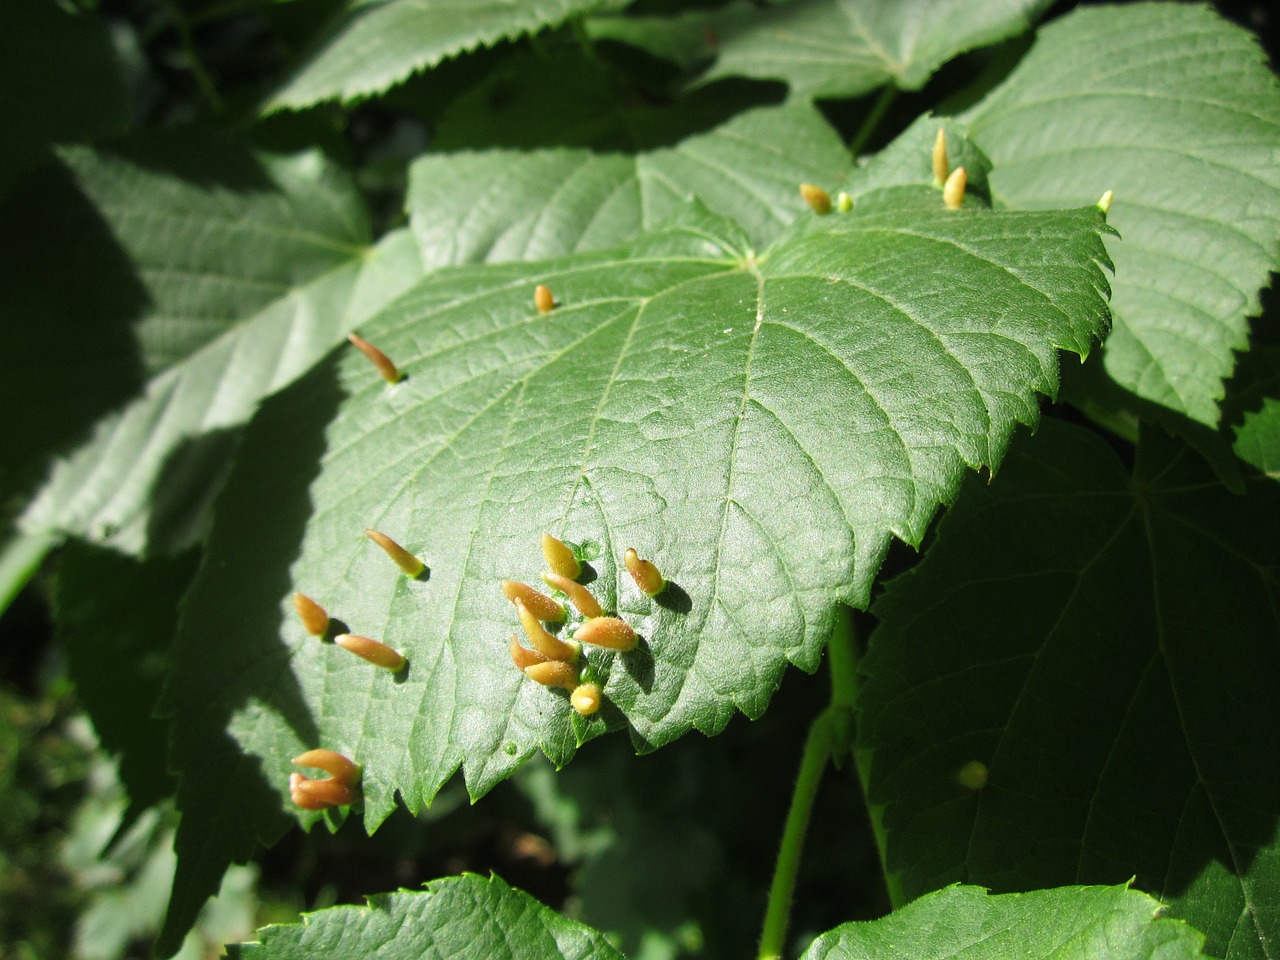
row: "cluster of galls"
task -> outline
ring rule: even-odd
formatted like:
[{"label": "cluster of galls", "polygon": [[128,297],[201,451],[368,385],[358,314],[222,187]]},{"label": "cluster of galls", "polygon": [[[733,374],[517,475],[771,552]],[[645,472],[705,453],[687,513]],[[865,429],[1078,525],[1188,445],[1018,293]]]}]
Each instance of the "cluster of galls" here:
[{"label": "cluster of galls", "polygon": [[[568,599],[584,619],[569,641],[560,639],[542,625],[564,623],[568,612],[561,602],[519,581],[504,580],[501,585],[502,593],[512,602],[532,649],[522,645],[516,632],[511,635],[510,652],[514,664],[530,679],[545,686],[569,690],[571,706],[581,715],[590,716],[600,708],[602,692],[588,665],[584,668],[582,646],[586,644],[624,653],[635,648],[638,639],[633,629],[620,618],[606,615],[593,595],[578,580],[584,568],[571,546],[545,532],[542,538],[543,555],[550,570],[542,574],[543,581]],[[641,559],[634,549],[628,549],[623,560],[640,590],[655,597],[667,586],[661,574],[651,562]]]}]

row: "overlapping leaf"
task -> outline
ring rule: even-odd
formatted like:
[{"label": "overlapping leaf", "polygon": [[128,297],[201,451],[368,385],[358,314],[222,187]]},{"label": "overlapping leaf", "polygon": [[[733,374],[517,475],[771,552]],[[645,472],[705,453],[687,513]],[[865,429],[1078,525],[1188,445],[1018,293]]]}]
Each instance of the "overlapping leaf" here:
[{"label": "overlapping leaf", "polygon": [[1074,960],[1147,960],[1152,957],[1191,960],[1201,957],[1201,936],[1183,923],[1158,918],[1160,903],[1125,886],[1060,888],[1024,894],[990,896],[981,888],[954,886],[929,894],[887,917],[868,923],[849,923],[819,937],[802,956],[801,960],[936,960],[963,956],[967,960]]},{"label": "overlapping leaf", "polygon": [[[993,485],[972,484],[941,526],[924,563],[889,587],[875,611],[882,619],[866,657],[859,745],[870,767],[869,800],[883,807],[888,865],[912,895],[958,879],[1010,890],[1130,878],[1203,931],[1214,956],[1263,958],[1280,933],[1280,847],[1276,829],[1280,810],[1280,712],[1272,683],[1280,668],[1276,603],[1280,557],[1273,518],[1280,514],[1280,496],[1270,481],[1255,476],[1243,497],[1226,493],[1195,454],[1155,434],[1144,437],[1132,476],[1100,437],[1049,421],[1034,442],[1015,448]],[[956,775],[970,760],[985,764],[989,777],[979,792],[962,787]]]},{"label": "overlapping leaf", "polygon": [[335,907],[306,915],[301,925],[269,926],[259,932],[260,942],[228,946],[232,960],[305,960],[340,949],[345,960],[398,960],[452,960],[461,956],[497,960],[624,960],[602,934],[565,918],[494,876],[487,879],[470,874],[434,881],[422,892],[405,891],[371,898],[367,907]]},{"label": "overlapping leaf", "polygon": [[542,29],[599,6],[602,0],[349,0],[319,46],[268,104],[268,109],[301,108],[329,99],[350,101],[386,90],[413,74],[459,53]]},{"label": "overlapping leaf", "polygon": [[446,264],[543,258],[583,250],[597,250],[624,243],[645,227],[651,227],[693,194],[715,212],[734,218],[760,250],[804,208],[796,201],[799,182],[833,184],[848,174],[852,161],[835,133],[813,106],[795,105],[746,112],[710,132],[688,138],[675,147],[631,155],[594,153],[587,150],[493,151],[425,156],[413,165],[408,202],[411,223],[428,268]]},{"label": "overlapping leaf", "polygon": [[1128,391],[1203,423],[1216,426],[1223,379],[1232,372],[1233,353],[1246,345],[1248,317],[1258,312],[1258,292],[1280,262],[1280,89],[1253,37],[1202,7],[1136,3],[1120,9],[1083,9],[1043,29],[1032,51],[1001,87],[971,112],[972,135],[994,161],[992,188],[995,201],[1021,208],[1049,208],[1086,202],[1108,189],[1116,191],[1111,220],[1124,240],[1107,244],[1117,266],[1113,305],[1117,325],[1103,355],[1109,376]]},{"label": "overlapping leaf", "polygon": [[716,18],[718,59],[702,80],[732,75],[782,79],[790,85],[793,95],[809,98],[854,96],[887,84],[908,90],[920,89],[937,68],[960,53],[1026,32],[1049,4],[1046,0],[1005,0],[999,3],[976,4],[962,0],[794,0],[761,9],[737,5]]},{"label": "overlapping leaf", "polygon": [[[57,466],[21,521],[27,533],[50,531],[79,535],[128,552],[182,549],[203,532],[207,502],[222,475],[235,429],[249,417],[259,400],[303,373],[353,326],[422,275],[408,232],[395,233],[371,248],[364,206],[350,181],[316,155],[255,158],[246,152],[189,145],[183,149],[140,149],[121,155],[76,151],[67,158],[79,189],[92,199],[93,216],[105,221],[111,235],[83,249],[73,241],[68,255],[79,255],[87,271],[72,287],[133,270],[138,280],[129,298],[105,300],[106,310],[119,310],[117,339],[137,338],[138,377],[154,372],[140,396],[97,424],[90,439]],[[32,272],[43,296],[17,297],[7,308],[25,314],[22,337],[28,361],[15,371],[37,397],[50,396],[50,405],[8,437],[13,444],[43,444],[45,417],[59,418],[63,401],[100,378],[97,368],[122,352],[104,350],[94,316],[73,295],[63,310],[42,272]],[[51,257],[49,272],[68,266]],[[54,250],[60,235],[55,232],[47,243]],[[127,266],[114,262],[123,252]]]}]

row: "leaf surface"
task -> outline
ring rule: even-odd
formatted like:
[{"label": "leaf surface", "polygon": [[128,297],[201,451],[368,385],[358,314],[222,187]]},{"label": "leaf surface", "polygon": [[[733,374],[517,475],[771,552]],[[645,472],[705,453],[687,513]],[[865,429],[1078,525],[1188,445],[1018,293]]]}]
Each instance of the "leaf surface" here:
[{"label": "leaf surface", "polygon": [[719,57],[700,82],[732,75],[784,80],[796,98],[851,97],[890,83],[903,90],[919,90],[938,67],[962,52],[1026,32],[1050,4],[1044,0],[1005,0],[995,3],[976,4],[962,0],[794,0],[760,9],[734,5],[715,19]]},{"label": "leaf surface", "polygon": [[353,0],[345,6],[321,43],[265,108],[300,109],[325,100],[339,99],[348,102],[386,90],[417,72],[463,52],[535,32],[600,5],[600,0],[363,0]]},{"label": "leaf surface", "polygon": [[430,882],[425,891],[405,891],[372,897],[366,907],[338,906],[306,915],[302,924],[263,927],[257,943],[229,945],[229,956],[235,960],[305,960],[340,950],[344,960],[398,960],[452,960],[461,956],[495,960],[624,960],[602,934],[563,917],[497,878],[469,874]]},{"label": "leaf surface", "polygon": [[749,111],[704,134],[693,136],[673,147],[634,154],[599,154],[587,150],[493,151],[427,155],[413,164],[407,208],[427,267],[470,262],[539,259],[578,251],[603,249],[629,241],[641,229],[653,226],[692,195],[698,197],[711,211],[734,218],[760,250],[804,209],[797,191],[801,181],[832,185],[849,173],[852,160],[835,132],[811,105],[790,105]]},{"label": "leaf surface", "polygon": [[1108,189],[1116,194],[1109,220],[1123,239],[1107,241],[1116,266],[1113,307],[1116,324],[1103,356],[1108,375],[1128,391],[1213,427],[1218,421],[1223,379],[1233,370],[1233,352],[1246,347],[1247,318],[1260,310],[1258,293],[1280,261],[1280,88],[1254,38],[1203,7],[1136,4],[1118,8],[1081,9],[1044,28],[1030,53],[1008,79],[970,114],[971,134],[993,161],[992,189],[994,202],[1020,208],[1061,207],[1094,200]]},{"label": "leaf surface", "polygon": [[1183,923],[1157,918],[1160,903],[1125,886],[1105,887],[1071,887],[994,896],[977,887],[953,886],[930,894],[876,921],[848,923],[820,936],[802,955],[801,960],[940,960],[962,957],[966,960],[1049,960],[1144,960],[1157,956],[1165,960],[1201,958],[1201,935]]},{"label": "leaf surface", "polygon": [[[889,586],[874,612],[881,618],[865,659],[858,749],[869,766],[869,800],[880,807],[888,837],[888,865],[911,895],[960,879],[1003,891],[1130,878],[1206,934],[1209,954],[1233,958],[1264,957],[1280,932],[1280,849],[1276,824],[1280,803],[1280,711],[1272,686],[1280,666],[1276,601],[1280,560],[1272,519],[1280,513],[1280,493],[1263,477],[1250,478],[1246,497],[1227,494],[1197,455],[1154,432],[1144,435],[1132,475],[1101,438],[1049,420],[1034,441],[1017,445],[992,485],[971,484],[945,519],[924,562]],[[964,789],[956,776],[971,760],[985,764],[989,776],[981,790]]]}]

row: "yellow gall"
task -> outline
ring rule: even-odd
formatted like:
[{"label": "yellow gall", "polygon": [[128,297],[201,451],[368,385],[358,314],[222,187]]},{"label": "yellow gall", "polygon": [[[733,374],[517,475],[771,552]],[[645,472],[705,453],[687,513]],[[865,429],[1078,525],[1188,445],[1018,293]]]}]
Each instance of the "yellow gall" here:
[{"label": "yellow gall", "polygon": [[540,621],[528,608],[521,599],[517,598],[513,601],[522,626],[532,645],[537,651],[549,660],[569,662],[576,662],[581,650],[574,645],[561,640],[544,629]]},{"label": "yellow gall", "polygon": [[1108,189],[1102,196],[1096,205],[1104,215],[1108,214],[1114,198],[1114,192]]},{"label": "yellow gall", "polygon": [[512,660],[516,667],[522,670],[535,664],[549,662],[548,658],[536,651],[525,648],[519,642],[517,634],[513,633],[510,639],[510,652]]},{"label": "yellow gall", "polygon": [[943,189],[944,206],[948,209],[960,209],[964,200],[967,181],[965,167],[958,167],[947,177]]},{"label": "yellow gall", "polygon": [[562,622],[566,617],[566,610],[562,604],[550,597],[521,582],[510,580],[502,580],[501,589],[505,597],[513,603],[518,599],[523,602],[526,608],[540,621],[554,623]]},{"label": "yellow gall", "polygon": [[377,640],[365,636],[341,634],[336,637],[334,642],[338,645],[376,666],[395,672],[402,670],[407,662],[404,656],[389,646]]},{"label": "yellow gall", "polygon": [[367,537],[381,548],[403,573],[412,578],[418,578],[427,568],[423,562],[390,537],[376,530],[367,528],[363,531]]},{"label": "yellow gall", "polygon": [[832,205],[830,194],[824,189],[811,183],[801,183],[798,190],[806,203],[817,215],[825,215],[831,213]]},{"label": "yellow gall", "polygon": [[613,650],[624,652],[634,648],[639,640],[631,627],[618,617],[598,617],[586,621],[574,634],[574,639],[579,642],[603,647]]},{"label": "yellow gall", "polygon": [[589,618],[602,616],[603,611],[596,599],[584,586],[568,578],[552,572],[544,572],[542,576],[543,581],[549,586],[564,593],[583,616]]},{"label": "yellow gall", "polygon": [[303,593],[295,592],[293,596],[294,605],[300,619],[307,633],[316,636],[323,636],[328,628],[329,617],[325,609],[312,599]]},{"label": "yellow gall", "polygon": [[352,332],[348,337],[349,342],[368,358],[383,378],[390,384],[398,383],[402,376],[395,365],[385,353]]},{"label": "yellow gall", "polygon": [[853,209],[854,203],[853,198],[846,192],[842,191],[837,194],[836,207],[840,213],[848,213]]},{"label": "yellow gall", "polygon": [[640,558],[637,552],[632,548],[628,548],[624,555],[625,566],[640,590],[648,596],[655,596],[662,592],[667,584],[658,568],[651,562]]},{"label": "yellow gall", "polygon": [[601,703],[602,691],[597,683],[585,683],[574,688],[571,694],[570,701],[574,710],[583,716],[589,716],[597,712]]},{"label": "yellow gall", "polygon": [[540,284],[536,286],[534,293],[534,304],[541,314],[546,314],[552,311],[556,305],[554,296],[551,290],[545,285]]},{"label": "yellow gall", "polygon": [[939,127],[932,150],[932,169],[935,182],[940,186],[944,185],[948,179],[950,172],[945,129]]},{"label": "yellow gall", "polygon": [[296,805],[309,810],[322,810],[337,806],[348,806],[355,802],[358,795],[357,789],[351,784],[335,779],[316,780],[307,778],[295,773],[290,776],[291,799]]},{"label": "yellow gall", "polygon": [[361,780],[362,768],[344,755],[327,749],[312,749],[294,758],[290,761],[295,765],[323,770],[336,780],[349,784],[355,784]]},{"label": "yellow gall", "polygon": [[973,791],[979,791],[986,785],[989,774],[988,767],[980,761],[972,760],[964,765],[957,773],[957,781],[966,789]]},{"label": "yellow gall", "polygon": [[581,573],[581,564],[571,548],[566,544],[549,533],[543,533],[541,540],[541,545],[545,560],[551,571],[572,580],[576,580]]},{"label": "yellow gall", "polygon": [[543,663],[534,664],[524,668],[524,673],[531,679],[544,686],[574,690],[579,684],[579,676],[577,668],[573,665],[559,660],[554,660]]}]

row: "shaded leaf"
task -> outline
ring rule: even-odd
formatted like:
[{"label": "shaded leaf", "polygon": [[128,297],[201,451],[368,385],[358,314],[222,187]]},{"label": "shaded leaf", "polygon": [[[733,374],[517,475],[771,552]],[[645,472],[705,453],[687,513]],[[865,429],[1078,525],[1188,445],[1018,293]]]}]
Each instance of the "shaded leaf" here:
[{"label": "shaded leaf", "polygon": [[797,191],[801,181],[834,184],[848,173],[852,163],[838,136],[812,106],[798,105],[751,110],[707,133],[690,137],[674,147],[630,155],[593,153],[586,150],[501,151],[428,155],[413,164],[407,209],[427,267],[468,262],[536,259],[584,250],[598,250],[626,242],[642,229],[653,226],[694,194],[714,212],[734,218],[759,250],[805,209]]},{"label": "shaded leaf", "polygon": [[[1230,958],[1264,956],[1280,930],[1280,845],[1275,837],[1280,800],[1280,708],[1271,688],[1280,666],[1276,604],[1280,555],[1273,518],[1280,514],[1280,493],[1266,479],[1252,477],[1245,497],[1225,493],[1197,455],[1153,432],[1144,435],[1132,476],[1102,439],[1049,420],[1034,441],[1017,445],[992,485],[971,484],[941,525],[924,562],[890,585],[873,611],[881,618],[865,661],[858,748],[870,766],[869,801],[883,807],[889,863],[910,896],[959,879],[1003,891],[1131,878],[1207,934],[1209,953]],[[984,788],[968,791],[956,780],[961,767],[976,759],[990,771]]]},{"label": "shaded leaf", "polygon": [[1150,957],[1199,959],[1202,938],[1195,930],[1179,922],[1158,918],[1159,902],[1126,887],[1069,887],[993,897],[979,887],[953,886],[927,895],[879,921],[846,924],[817,938],[800,960],[940,960],[962,956],[968,960],[995,960],[999,958],[1071,960],[1146,960]]},{"label": "shaded leaf", "polygon": [[466,956],[512,960],[623,960],[601,933],[560,916],[523,892],[510,887],[495,875],[487,879],[471,874],[433,881],[421,892],[404,891],[370,898],[368,907],[338,906],[306,915],[302,925],[270,926],[259,931],[260,942],[228,946],[232,960],[305,960],[340,948],[344,959],[409,957],[415,960],[446,960]]},{"label": "shaded leaf", "polygon": [[1124,239],[1107,243],[1116,265],[1113,308],[1117,323],[1104,351],[1105,370],[1124,389],[1209,426],[1217,425],[1223,380],[1232,371],[1233,351],[1246,347],[1247,318],[1259,311],[1258,292],[1280,260],[1280,90],[1254,38],[1203,7],[1136,4],[1117,9],[1082,9],[1045,28],[1018,69],[970,114],[971,134],[996,165],[991,184],[995,202],[1021,208],[1052,208],[1092,201],[1109,188],[1116,193],[1109,220]]},{"label": "shaded leaf", "polygon": [[601,0],[482,0],[350,0],[319,45],[278,93],[267,103],[266,110],[303,108],[324,100],[338,99],[347,102],[378,93],[445,59],[476,48],[537,31],[598,6]]},{"label": "shaded leaf", "polygon": [[882,0],[794,0],[761,9],[734,5],[715,19],[719,57],[700,82],[728,75],[783,79],[797,98],[851,97],[890,83],[903,90],[919,90],[938,67],[964,51],[991,44],[1029,30],[1049,4],[1046,0],[1007,0],[1001,3],[975,4],[958,0],[908,0],[899,3]]}]

